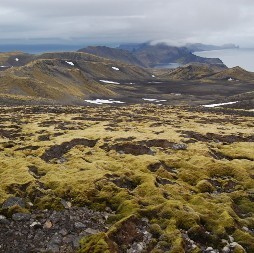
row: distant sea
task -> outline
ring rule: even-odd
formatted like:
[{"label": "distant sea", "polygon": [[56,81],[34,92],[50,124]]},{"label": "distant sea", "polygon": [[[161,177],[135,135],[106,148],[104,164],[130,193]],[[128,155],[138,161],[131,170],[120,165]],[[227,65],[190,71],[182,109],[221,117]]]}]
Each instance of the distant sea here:
[{"label": "distant sea", "polygon": [[239,66],[249,71],[254,72],[254,49],[246,49],[242,48],[244,49],[235,49],[217,50],[209,51],[195,52],[194,54],[198,56],[210,58],[220,58],[226,66],[231,67]]},{"label": "distant sea", "polygon": [[[17,44],[19,45],[12,44],[6,45],[0,44],[0,52],[8,52],[19,51],[32,54],[39,54],[49,52],[61,52],[72,51],[76,51],[82,48],[89,46],[89,44],[72,45],[56,44],[36,44],[32,45],[24,44],[26,45]],[[109,44],[106,46],[111,46],[113,47],[117,45]],[[101,44],[97,44],[95,45],[99,45]]]}]

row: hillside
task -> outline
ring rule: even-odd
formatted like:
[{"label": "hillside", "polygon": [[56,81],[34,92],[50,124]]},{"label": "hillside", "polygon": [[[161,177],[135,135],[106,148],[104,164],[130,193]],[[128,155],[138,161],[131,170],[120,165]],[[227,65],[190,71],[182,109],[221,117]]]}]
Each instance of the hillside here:
[{"label": "hillside", "polygon": [[226,69],[209,77],[210,80],[220,80],[237,81],[246,81],[246,82],[254,80],[254,73],[250,72],[249,72],[238,66],[232,68]]},{"label": "hillside", "polygon": [[144,67],[143,63],[138,60],[133,54],[126,50],[112,48],[104,46],[96,46],[98,47],[93,46],[89,46],[89,47],[78,50],[78,52],[83,52],[99,56],[105,58],[119,61],[131,64],[142,66]]},{"label": "hillside", "polygon": [[33,55],[21,52],[9,52],[7,53],[0,53],[0,71],[1,71],[13,66],[15,67],[24,65],[33,60],[34,58],[35,60],[35,56]]},{"label": "hillside", "polygon": [[[94,55],[82,52],[61,52],[57,53],[47,53],[35,56],[29,58],[29,63],[19,67],[10,67],[0,72],[0,104],[88,104],[87,99],[112,99],[116,98],[121,99],[121,103],[143,103],[148,99],[152,99],[152,101],[162,100],[163,104],[178,105],[191,105],[204,104],[224,100],[228,96],[232,96],[254,90],[252,83],[254,79],[253,74],[238,67],[229,69],[223,64],[209,64],[193,63],[174,69],[143,68],[139,66],[104,58]],[[17,53],[13,53],[12,57],[16,57]],[[95,101],[89,101],[92,103],[98,103]]]},{"label": "hillside", "polygon": [[159,69],[153,70],[153,73],[155,73],[157,77],[163,80],[198,80],[214,74],[219,73],[228,68],[224,65],[210,64],[206,64],[195,63],[191,64],[188,64],[181,67],[179,67],[175,69]]},{"label": "hillside", "polygon": [[111,90],[110,84],[106,84],[100,80],[118,81],[145,80],[153,79],[150,72],[136,66],[108,60],[84,53],[49,53],[41,55],[35,60],[21,67],[10,68],[1,72],[0,79],[0,94],[5,94],[19,96],[25,96],[34,97],[34,99],[40,98],[53,100],[59,103],[81,103],[86,98],[94,96],[98,96],[102,97],[107,96],[117,96],[117,94]]}]

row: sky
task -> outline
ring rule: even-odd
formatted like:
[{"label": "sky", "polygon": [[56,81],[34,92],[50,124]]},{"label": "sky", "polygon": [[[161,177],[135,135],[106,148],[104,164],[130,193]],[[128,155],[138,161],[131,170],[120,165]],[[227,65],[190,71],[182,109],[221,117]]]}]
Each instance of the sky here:
[{"label": "sky", "polygon": [[254,47],[254,0],[248,0],[128,0],[16,0],[0,0],[0,44],[16,43],[27,44],[46,44],[50,43],[77,44],[115,43],[134,42],[144,42],[148,41],[159,42],[165,42],[172,45],[183,45],[187,43],[202,43],[219,45],[227,43],[234,43],[243,47]]}]

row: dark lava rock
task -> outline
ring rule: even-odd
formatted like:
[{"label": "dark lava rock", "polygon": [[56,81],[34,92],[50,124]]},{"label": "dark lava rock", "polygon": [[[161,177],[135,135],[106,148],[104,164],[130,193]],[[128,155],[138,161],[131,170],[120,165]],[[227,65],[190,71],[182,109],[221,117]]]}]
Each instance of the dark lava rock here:
[{"label": "dark lava rock", "polygon": [[70,150],[74,147],[80,145],[88,147],[94,147],[96,144],[98,140],[80,139],[74,139],[68,142],[65,142],[59,145],[55,145],[51,147],[47,150],[44,153],[41,157],[41,159],[47,162],[51,161],[53,159],[59,159]]},{"label": "dark lava rock", "polygon": [[47,175],[45,174],[47,173],[41,172],[39,172],[37,167],[35,166],[28,166],[28,171],[34,178],[39,179],[43,176]]},{"label": "dark lava rock", "polygon": [[136,156],[141,155],[146,155],[144,154],[150,155],[154,155],[154,152],[148,147],[144,145],[129,143],[121,143],[110,146],[106,144],[100,147],[102,148],[108,152],[111,150],[114,150],[121,154],[131,154]]},{"label": "dark lava rock", "polygon": [[156,177],[156,181],[158,184],[165,185],[172,184],[170,185],[176,184],[176,183],[169,180],[169,179],[158,177]]},{"label": "dark lava rock", "polygon": [[4,202],[2,205],[2,209],[7,209],[11,207],[18,206],[22,207],[23,208],[25,207],[25,203],[23,199],[18,197],[11,197],[9,198],[5,201]]},{"label": "dark lava rock", "polygon": [[161,167],[161,163],[159,162],[151,164],[148,166],[148,168],[151,172],[155,172]]},{"label": "dark lava rock", "polygon": [[138,186],[137,182],[132,181],[132,180],[127,177],[122,177],[124,178],[117,178],[111,181],[119,187],[122,188],[128,189],[132,191],[133,190]]}]

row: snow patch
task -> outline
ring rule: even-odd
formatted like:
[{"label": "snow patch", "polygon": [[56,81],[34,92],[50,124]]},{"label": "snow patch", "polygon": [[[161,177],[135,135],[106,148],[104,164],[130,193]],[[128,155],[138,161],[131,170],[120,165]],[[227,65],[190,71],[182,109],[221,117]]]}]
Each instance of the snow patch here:
[{"label": "snow patch", "polygon": [[120,69],[116,67],[112,67],[113,70],[119,71]]},{"label": "snow patch", "polygon": [[232,102],[222,103],[217,104],[203,105],[205,107],[209,108],[221,106],[225,105],[229,105],[234,104],[239,102],[240,101],[236,101]]},{"label": "snow patch", "polygon": [[66,63],[72,66],[74,66],[74,63],[70,61],[65,61]]},{"label": "snow patch", "polygon": [[15,58],[15,61],[18,62],[19,60],[19,58]]},{"label": "snow patch", "polygon": [[158,99],[154,99],[142,98],[144,101],[148,101],[153,102],[157,100]]},{"label": "snow patch", "polygon": [[179,96],[183,95],[180,93],[170,93],[170,95]]},{"label": "snow patch", "polygon": [[119,101],[112,99],[107,99],[109,100],[105,99],[96,99],[94,100],[86,100],[84,101],[92,104],[96,104],[100,105],[105,104],[116,104],[114,103],[118,104],[122,104],[126,102]]},{"label": "snow patch", "polygon": [[2,68],[7,68],[9,66],[0,66]]},{"label": "snow patch", "polygon": [[120,84],[120,83],[112,81],[104,80],[100,80],[100,82],[111,84]]},{"label": "snow patch", "polygon": [[166,102],[167,100],[151,99],[149,98],[141,98],[145,101],[158,103],[162,102]]},{"label": "snow patch", "polygon": [[155,75],[152,75],[153,78],[155,78]]}]

